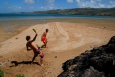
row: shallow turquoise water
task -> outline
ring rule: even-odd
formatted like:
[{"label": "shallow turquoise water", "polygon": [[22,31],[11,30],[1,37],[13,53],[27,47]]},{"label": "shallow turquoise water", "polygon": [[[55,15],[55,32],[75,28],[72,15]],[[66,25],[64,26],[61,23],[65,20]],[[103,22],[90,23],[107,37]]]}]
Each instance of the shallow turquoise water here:
[{"label": "shallow turquoise water", "polygon": [[53,14],[0,14],[0,20],[17,20],[30,19],[40,19],[49,18],[47,19],[54,18],[115,18],[115,16],[94,16],[80,15],[67,15]]}]

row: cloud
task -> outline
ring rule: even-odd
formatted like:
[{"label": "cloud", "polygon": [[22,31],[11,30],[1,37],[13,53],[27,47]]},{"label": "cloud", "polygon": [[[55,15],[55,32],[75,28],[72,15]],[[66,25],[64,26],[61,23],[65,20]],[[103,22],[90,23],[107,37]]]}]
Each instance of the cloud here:
[{"label": "cloud", "polygon": [[51,7],[55,5],[54,4],[55,0],[45,0],[45,2],[44,3]]},{"label": "cloud", "polygon": [[47,10],[45,9],[50,10],[54,9],[54,4],[55,0],[44,0],[43,2],[43,6],[44,5],[46,6],[39,8],[42,10]]},{"label": "cloud", "polygon": [[76,0],[76,2],[80,2],[80,0]]},{"label": "cloud", "polygon": [[39,7],[43,10],[44,9],[45,10],[48,8],[44,7]]},{"label": "cloud", "polygon": [[73,3],[75,1],[73,0],[67,0],[68,3]]},{"label": "cloud", "polygon": [[115,1],[110,1],[110,6],[108,7],[115,7]]},{"label": "cloud", "polygon": [[30,7],[30,9],[34,9],[34,7]]},{"label": "cloud", "polygon": [[108,8],[115,7],[115,1],[110,0],[112,1],[108,0],[109,1],[101,0],[75,0],[79,8],[89,7],[94,8]]},{"label": "cloud", "polygon": [[44,7],[39,7],[42,9],[44,9]]},{"label": "cloud", "polygon": [[33,0],[25,0],[23,1],[27,4],[34,4],[35,1]]},{"label": "cloud", "polygon": [[18,10],[23,9],[19,6],[15,6],[11,4],[10,4],[7,2],[5,2],[4,5],[9,8],[14,10]]}]

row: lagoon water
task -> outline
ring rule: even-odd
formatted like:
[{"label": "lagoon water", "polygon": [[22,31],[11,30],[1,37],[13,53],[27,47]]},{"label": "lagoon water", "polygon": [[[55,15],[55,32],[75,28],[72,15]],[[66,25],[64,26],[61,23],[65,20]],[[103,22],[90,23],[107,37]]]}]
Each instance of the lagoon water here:
[{"label": "lagoon water", "polygon": [[[79,15],[68,15],[54,14],[0,14],[0,27],[4,27],[2,26],[6,27],[4,31],[5,32],[13,32],[13,30],[12,29],[16,27],[23,26],[27,26],[34,25],[42,23],[46,23],[50,21],[53,22],[53,21],[56,22],[58,21],[61,22],[63,21],[68,22],[68,18],[70,21],[76,22],[80,22],[78,21],[82,22],[84,21],[79,19],[86,19],[85,21],[87,20],[87,22],[90,22],[90,20],[88,21],[87,19],[90,19],[93,21],[96,21],[92,19],[103,19],[101,20],[105,19],[114,19],[112,21],[114,21],[115,20],[115,16],[93,16]],[[74,20],[77,19],[79,20]],[[110,21],[112,20],[108,20]],[[63,19],[60,19],[61,18]]]},{"label": "lagoon water", "polygon": [[44,19],[57,18],[115,18],[115,16],[94,16],[80,15],[69,15],[55,14],[0,14],[0,20],[20,20],[33,19],[42,19],[46,18]]}]

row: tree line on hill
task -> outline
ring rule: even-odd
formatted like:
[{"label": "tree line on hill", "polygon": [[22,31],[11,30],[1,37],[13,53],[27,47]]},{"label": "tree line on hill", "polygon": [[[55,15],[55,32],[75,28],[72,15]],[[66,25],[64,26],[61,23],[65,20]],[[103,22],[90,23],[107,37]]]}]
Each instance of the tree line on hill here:
[{"label": "tree line on hill", "polygon": [[38,11],[32,12],[30,13],[39,14],[62,14],[67,15],[65,14],[69,15],[67,14],[72,15],[90,15],[103,16],[115,16],[115,8],[75,8],[71,9],[66,9],[62,10],[60,9],[54,10],[42,11]]},{"label": "tree line on hill", "polygon": [[115,7],[113,8],[80,8],[66,9],[59,9],[53,10],[41,11],[27,12],[20,12],[10,13],[6,13],[9,14],[55,14],[68,15],[83,15],[96,16],[115,16]]}]

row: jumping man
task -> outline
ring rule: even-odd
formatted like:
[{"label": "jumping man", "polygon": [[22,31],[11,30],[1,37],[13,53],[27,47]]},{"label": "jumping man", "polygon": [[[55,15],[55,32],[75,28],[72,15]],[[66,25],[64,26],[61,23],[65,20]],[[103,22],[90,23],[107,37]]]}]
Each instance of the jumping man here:
[{"label": "jumping man", "polygon": [[40,66],[43,66],[43,60],[44,54],[40,51],[40,47],[39,47],[33,42],[36,40],[37,34],[37,32],[35,36],[32,41],[30,36],[26,36],[27,44],[26,42],[27,51],[31,50],[32,49],[34,53],[33,59],[32,59],[31,63],[33,63],[33,62],[38,55],[38,53],[41,58],[40,59]]}]

